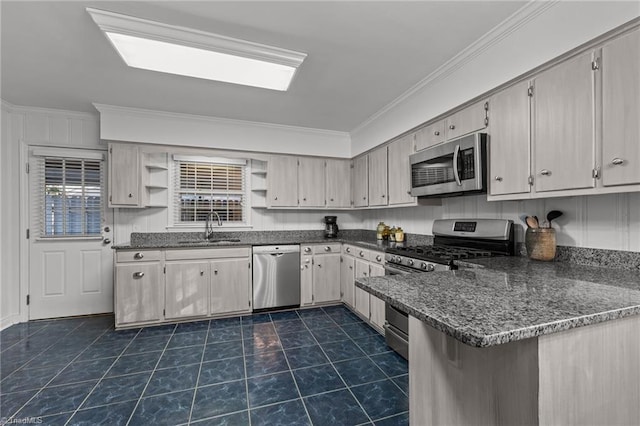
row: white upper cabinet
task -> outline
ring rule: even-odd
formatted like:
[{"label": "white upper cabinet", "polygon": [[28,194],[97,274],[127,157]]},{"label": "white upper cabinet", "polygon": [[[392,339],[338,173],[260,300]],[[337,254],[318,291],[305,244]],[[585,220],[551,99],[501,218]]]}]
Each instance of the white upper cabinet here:
[{"label": "white upper cabinet", "polygon": [[487,111],[489,106],[487,102],[483,101],[480,101],[453,114],[446,119],[446,136],[447,140],[456,138],[474,132],[484,129],[487,125]]},{"label": "white upper cabinet", "polygon": [[351,167],[351,163],[349,160],[327,159],[325,172],[326,180],[325,188],[326,194],[326,206],[330,208],[348,208],[351,204],[351,187],[350,183]]},{"label": "white upper cabinet", "polygon": [[604,186],[635,184],[640,183],[640,30],[636,30],[613,41],[603,46],[601,62],[603,100],[602,105],[603,120],[602,127],[602,156],[602,177]]},{"label": "white upper cabinet", "polygon": [[387,145],[374,150],[369,153],[369,167],[368,180],[369,186],[368,190],[369,200],[369,206],[382,206],[388,204],[388,174],[387,151]]},{"label": "white upper cabinet", "polygon": [[536,192],[567,190],[595,187],[595,180],[592,175],[595,164],[594,113],[594,72],[592,68],[593,52],[587,52],[543,72],[535,77],[533,85],[533,153],[534,184]]},{"label": "white upper cabinet", "polygon": [[364,207],[368,206],[368,155],[363,155],[353,160],[352,179],[352,187],[353,207]]},{"label": "white upper cabinet", "polygon": [[294,207],[298,205],[298,178],[297,174],[298,166],[298,158],[291,156],[270,156],[267,167],[267,207]]},{"label": "white upper cabinet", "polygon": [[445,120],[440,120],[436,122],[420,129],[416,132],[415,139],[415,148],[417,152],[421,150],[445,141],[446,137],[445,124]]},{"label": "white upper cabinet", "polygon": [[140,175],[140,155],[138,147],[134,145],[124,144],[111,144],[109,147],[109,207],[140,207],[140,188],[141,180]]},{"label": "white upper cabinet", "polygon": [[298,175],[298,203],[300,207],[323,207],[325,204],[325,158],[299,157],[297,165]]},{"label": "white upper cabinet", "polygon": [[491,124],[489,130],[489,167],[488,182],[490,195],[518,194],[531,192],[528,179],[530,175],[530,113],[529,109],[530,99],[528,94],[529,82],[525,81],[510,87],[494,95],[491,99]]},{"label": "white upper cabinet", "polygon": [[409,195],[411,185],[410,166],[409,156],[413,153],[414,147],[414,140],[415,134],[411,134],[395,141],[388,145],[388,201],[389,205],[406,204],[415,202],[415,198]]}]

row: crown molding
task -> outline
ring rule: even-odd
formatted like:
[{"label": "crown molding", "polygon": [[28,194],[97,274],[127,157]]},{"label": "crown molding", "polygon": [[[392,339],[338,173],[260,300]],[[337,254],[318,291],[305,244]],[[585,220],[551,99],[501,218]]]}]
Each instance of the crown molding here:
[{"label": "crown molding", "polygon": [[448,76],[465,65],[484,52],[520,28],[555,6],[560,0],[539,1],[531,0],[526,4],[477,40],[402,94],[366,119],[352,130],[351,135],[358,132],[424,88],[434,84],[441,79]]},{"label": "crown molding", "polygon": [[1,100],[2,109],[4,108],[10,112],[15,113],[25,113],[23,114],[31,113],[51,115],[59,116],[72,117],[82,119],[87,119],[96,120],[99,118],[96,114],[88,112],[84,112],[60,109],[26,106],[12,104],[4,100]]},{"label": "crown molding", "polygon": [[106,33],[110,32],[186,46],[207,50],[284,65],[297,69],[307,56],[303,53],[281,48],[229,37],[184,27],[167,24],[112,12],[87,7],[86,10],[101,30]]},{"label": "crown molding", "polygon": [[106,113],[125,114],[130,116],[134,116],[150,118],[160,118],[187,121],[205,122],[226,125],[273,129],[301,133],[321,135],[344,138],[350,140],[350,132],[345,132],[305,127],[250,121],[234,119],[172,112],[152,110],[130,107],[126,107],[94,103],[92,104],[101,114]]}]

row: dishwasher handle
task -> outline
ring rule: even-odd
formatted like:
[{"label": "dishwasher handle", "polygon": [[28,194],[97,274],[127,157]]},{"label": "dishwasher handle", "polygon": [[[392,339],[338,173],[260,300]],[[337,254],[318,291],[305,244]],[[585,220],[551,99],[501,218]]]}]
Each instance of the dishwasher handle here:
[{"label": "dishwasher handle", "polygon": [[300,245],[271,245],[269,246],[254,246],[252,250],[254,254],[264,254],[285,253],[300,253]]},{"label": "dishwasher handle", "polygon": [[281,257],[285,254],[281,252],[279,253],[268,253],[272,256],[277,257]]}]

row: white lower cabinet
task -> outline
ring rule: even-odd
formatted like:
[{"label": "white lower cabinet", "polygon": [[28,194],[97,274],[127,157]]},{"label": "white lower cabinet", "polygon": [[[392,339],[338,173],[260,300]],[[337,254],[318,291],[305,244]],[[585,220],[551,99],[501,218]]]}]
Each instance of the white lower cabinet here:
[{"label": "white lower cabinet", "polygon": [[115,282],[115,320],[116,326],[127,326],[131,325],[156,323],[163,320],[163,297],[160,261],[124,263],[116,265]]},{"label": "white lower cabinet", "polygon": [[[363,249],[355,246],[345,245],[343,249],[342,270],[341,278],[344,280],[342,285],[343,289],[343,301],[353,307],[360,316],[365,319],[379,331],[383,330],[385,319],[385,302],[373,295],[354,285],[354,279],[379,276],[385,275],[383,264],[384,260],[384,254],[380,252]],[[354,293],[349,293],[352,288]],[[353,270],[353,274],[348,272]],[[357,257],[352,257],[351,254]],[[351,299],[353,302],[349,303]]]},{"label": "white lower cabinet", "polygon": [[116,251],[115,276],[115,298],[116,328],[166,322],[187,319],[205,318],[211,315],[251,312],[251,249],[247,247],[233,247],[235,248],[158,250],[154,251]]},{"label": "white lower cabinet", "polygon": [[315,245],[301,245],[301,305],[305,306],[330,303],[340,301],[341,297],[341,291],[340,244],[319,244]]},{"label": "white lower cabinet", "polygon": [[165,319],[177,319],[207,315],[209,310],[208,297],[210,274],[209,262],[187,261],[181,262],[166,262],[165,268]]},{"label": "white lower cabinet", "polygon": [[251,310],[251,278],[250,261],[248,257],[237,259],[226,259],[211,261],[211,274],[210,313],[214,315],[238,312],[246,312]]}]

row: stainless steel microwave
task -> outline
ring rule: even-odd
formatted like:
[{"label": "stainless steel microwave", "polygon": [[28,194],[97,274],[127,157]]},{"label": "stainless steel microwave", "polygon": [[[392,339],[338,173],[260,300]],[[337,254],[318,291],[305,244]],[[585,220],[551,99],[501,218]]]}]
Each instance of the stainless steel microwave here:
[{"label": "stainless steel microwave", "polygon": [[486,192],[486,179],[487,135],[483,133],[475,133],[422,150],[410,156],[411,174],[411,195],[421,197],[442,197]]}]

